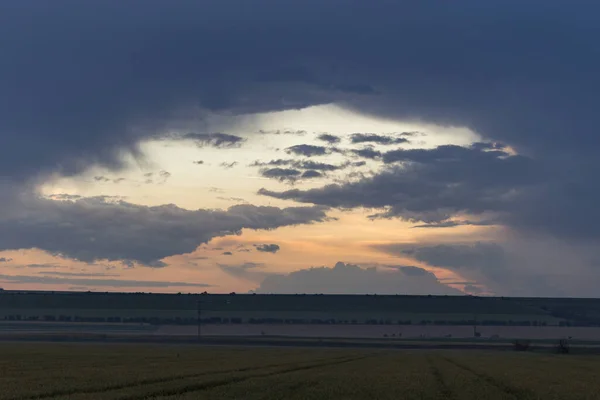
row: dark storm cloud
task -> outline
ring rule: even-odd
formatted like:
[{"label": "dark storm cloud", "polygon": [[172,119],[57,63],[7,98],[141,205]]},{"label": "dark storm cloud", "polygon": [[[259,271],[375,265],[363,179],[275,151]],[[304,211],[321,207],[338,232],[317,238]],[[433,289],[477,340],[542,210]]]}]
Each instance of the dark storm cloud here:
[{"label": "dark storm cloud", "polygon": [[276,244],[262,244],[260,245],[255,245],[257,251],[261,252],[272,253],[276,253],[280,250],[280,246]]},{"label": "dark storm cloud", "polygon": [[302,144],[289,147],[286,150],[287,153],[297,155],[309,157],[316,156],[320,156],[328,154],[329,152],[327,148],[322,146],[318,146],[306,144]]},{"label": "dark storm cloud", "polygon": [[430,294],[463,294],[459,291],[451,288],[440,283],[434,275],[430,273],[419,275],[412,275],[401,270],[393,271],[380,271],[375,268],[361,268],[360,266],[339,262],[332,268],[323,267],[304,269],[285,275],[268,274],[256,291],[258,293],[272,293],[295,294],[303,293],[312,294],[403,294],[411,295]]},{"label": "dark storm cloud", "polygon": [[[583,270],[576,254],[570,253],[568,248],[561,244],[537,243],[529,237],[515,239],[513,243],[478,242],[467,244],[463,243],[449,244],[393,244],[377,245],[372,247],[388,254],[411,259],[433,266],[451,270],[468,280],[465,282],[455,281],[444,282],[448,284],[478,285],[497,295],[506,296],[593,296],[597,288],[591,283],[590,271],[586,266]],[[565,280],[569,273],[563,268],[568,263],[572,276]],[[584,248],[579,248],[579,252],[584,252]],[[469,288],[468,292],[477,293]],[[541,244],[542,248],[535,248]],[[581,273],[582,277],[577,276]]]},{"label": "dark storm cloud", "polygon": [[432,266],[449,268],[453,269],[470,268],[488,268],[496,270],[503,270],[507,265],[507,259],[505,251],[500,245],[493,243],[485,243],[481,242],[470,245],[443,245],[408,247],[405,245],[378,245],[373,247],[394,255],[403,255],[428,264]]},{"label": "dark storm cloud", "polygon": [[410,141],[403,137],[397,137],[386,135],[382,135],[371,133],[355,133],[350,136],[352,144],[365,143],[373,143],[383,145],[391,145],[398,144],[407,143]]},{"label": "dark storm cloud", "polygon": [[337,136],[330,134],[324,133],[317,136],[317,140],[323,141],[329,144],[337,144],[341,142],[341,138]]},{"label": "dark storm cloud", "polygon": [[[0,149],[10,149],[0,160],[0,170],[6,179],[19,182],[45,172],[76,173],[95,163],[114,168],[121,166],[121,150],[137,151],[139,141],[162,134],[182,115],[201,119],[205,112],[236,113],[292,109],[335,101],[350,109],[387,118],[418,120],[436,124],[470,127],[488,139],[500,141],[544,165],[555,165],[553,173],[524,192],[518,180],[527,170],[515,172],[516,185],[500,201],[513,203],[504,222],[519,230],[548,232],[572,239],[600,238],[600,190],[596,175],[600,167],[597,131],[600,55],[597,49],[599,3],[584,0],[531,2],[508,0],[491,4],[475,0],[440,1],[428,0],[416,2],[313,0],[292,3],[268,0],[180,2],[149,1],[106,1],[68,2],[58,8],[35,0],[5,0],[0,3],[0,37],[4,38],[0,71]],[[490,194],[480,191],[475,195],[496,203],[494,188]],[[451,204],[450,211],[472,209],[467,197],[465,205]],[[449,186],[450,196],[457,203],[455,187]],[[511,182],[502,173],[499,178],[507,187]],[[481,172],[471,168],[467,174]]]},{"label": "dark storm cloud", "polygon": [[361,207],[383,209],[379,216],[386,217],[400,217],[407,220],[424,222],[428,224],[455,224],[449,220],[454,214],[465,213],[480,215],[491,213],[499,213],[498,221],[509,223],[523,212],[522,206],[524,197],[549,179],[549,173],[544,166],[530,158],[497,150],[489,151],[477,148],[446,145],[431,149],[397,150],[384,153],[383,158],[389,167],[372,176],[344,184],[333,184],[320,188],[303,191],[295,189],[283,192],[260,191],[260,193],[279,198],[344,208]]},{"label": "dark storm cloud", "polygon": [[203,147],[208,146],[218,148],[228,148],[240,146],[245,140],[241,137],[235,135],[220,133],[203,134],[195,133],[187,133],[180,138],[184,139],[193,140],[199,147]]},{"label": "dark storm cloud", "polygon": [[273,229],[278,227],[322,221],[326,218],[324,209],[317,207],[294,207],[281,209],[274,207],[260,207],[249,205],[235,205],[226,210],[187,210],[171,205],[149,207],[121,201],[108,202],[97,198],[85,198],[74,201],[57,201],[27,196],[2,204],[9,212],[0,216],[0,250],[37,248],[72,258],[90,262],[101,259],[137,261],[148,266],[161,267],[166,265],[158,260],[171,255],[188,253],[215,237],[238,233],[243,229]]}]

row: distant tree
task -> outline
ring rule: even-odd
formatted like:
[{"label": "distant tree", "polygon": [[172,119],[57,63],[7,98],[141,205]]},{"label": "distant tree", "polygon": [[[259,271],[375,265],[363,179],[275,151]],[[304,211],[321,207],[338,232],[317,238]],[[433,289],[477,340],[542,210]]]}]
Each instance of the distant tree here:
[{"label": "distant tree", "polygon": [[528,351],[530,348],[531,343],[530,340],[523,340],[517,339],[519,340],[515,340],[514,345],[514,350],[517,351]]},{"label": "distant tree", "polygon": [[564,339],[560,339],[558,344],[557,347],[557,351],[562,354],[567,354],[570,352],[570,348],[568,340],[563,338]]}]

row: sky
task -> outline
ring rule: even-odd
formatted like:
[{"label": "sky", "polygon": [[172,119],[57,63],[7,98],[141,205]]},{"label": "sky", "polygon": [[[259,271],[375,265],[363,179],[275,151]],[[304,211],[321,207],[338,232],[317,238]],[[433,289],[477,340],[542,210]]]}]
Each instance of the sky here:
[{"label": "sky", "polygon": [[268,0],[144,1],[6,0],[0,3],[0,254],[0,287],[7,289],[170,292],[448,294],[595,297],[600,276],[600,201],[597,110],[600,105],[600,28],[596,20],[600,5],[589,1],[374,1],[309,0],[298,2]]}]

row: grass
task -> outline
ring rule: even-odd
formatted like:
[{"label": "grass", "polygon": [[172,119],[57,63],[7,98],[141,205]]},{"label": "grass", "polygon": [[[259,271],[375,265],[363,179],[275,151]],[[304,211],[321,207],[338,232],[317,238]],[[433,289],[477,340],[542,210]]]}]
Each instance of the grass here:
[{"label": "grass", "polygon": [[271,348],[240,348],[140,345],[41,344],[3,343],[0,347],[0,400],[64,399],[79,400],[102,399],[249,399],[540,399],[600,399],[600,381],[596,377],[600,367],[600,357],[592,356],[537,354],[507,352],[410,350],[402,351]]}]

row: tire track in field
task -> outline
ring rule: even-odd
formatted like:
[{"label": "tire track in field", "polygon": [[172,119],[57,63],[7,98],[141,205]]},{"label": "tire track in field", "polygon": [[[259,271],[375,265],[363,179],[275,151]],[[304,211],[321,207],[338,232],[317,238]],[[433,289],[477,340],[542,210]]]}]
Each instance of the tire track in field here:
[{"label": "tire track in field", "polygon": [[475,370],[468,366],[446,357],[439,357],[449,363],[474,375],[480,379],[504,392],[506,394],[518,400],[525,399],[532,399],[537,398],[534,392],[527,389],[514,386],[499,380],[492,376]]},{"label": "tire track in field", "polygon": [[[149,378],[136,381],[132,381],[100,387],[76,388],[59,389],[48,392],[25,396],[20,396],[9,399],[11,400],[37,400],[48,399],[63,396],[80,395],[87,394],[102,393],[135,387],[140,387],[148,385],[173,382],[179,380],[202,377],[206,376],[266,369],[286,366],[291,365],[296,365],[300,362],[290,362],[264,365],[260,366],[252,366],[222,370],[183,374],[164,377]],[[344,359],[348,357],[337,357],[333,358],[326,358],[320,360],[331,360]],[[311,362],[316,360],[307,360],[303,362]]]},{"label": "tire track in field", "polygon": [[435,361],[428,357],[427,360],[432,374],[442,394],[444,399],[455,399],[456,397],[454,393],[446,383],[440,370],[436,364]]},{"label": "tire track in field", "polygon": [[187,385],[179,388],[158,390],[154,392],[121,397],[120,400],[141,400],[159,397],[178,396],[193,392],[203,391],[223,386],[242,382],[258,378],[271,377],[295,372],[315,369],[334,365],[338,365],[364,359],[371,356],[362,356],[358,357],[348,358],[308,365],[292,367],[278,371],[240,377],[232,377],[225,379],[216,380],[194,384]]}]

